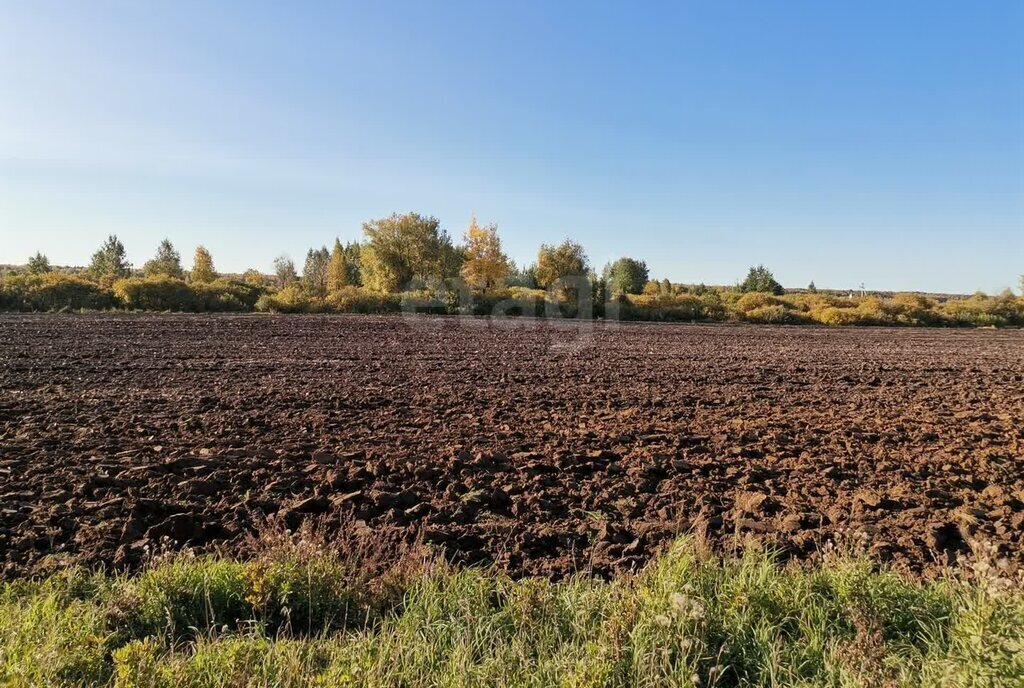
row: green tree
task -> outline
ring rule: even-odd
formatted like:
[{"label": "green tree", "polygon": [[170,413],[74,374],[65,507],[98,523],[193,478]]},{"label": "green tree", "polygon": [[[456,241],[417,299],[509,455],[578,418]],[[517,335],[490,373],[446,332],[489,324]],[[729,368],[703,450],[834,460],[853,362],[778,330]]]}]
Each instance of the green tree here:
[{"label": "green tree", "polygon": [[184,273],[180,259],[180,255],[169,240],[165,238],[159,244],[155,257],[144,264],[143,271],[146,276],[164,276],[182,279]]},{"label": "green tree", "polygon": [[127,261],[125,247],[116,235],[110,235],[97,251],[93,254],[88,272],[93,278],[105,286],[109,286],[117,279],[130,276],[131,270],[131,264]]},{"label": "green tree", "polygon": [[213,281],[217,278],[211,254],[204,246],[200,245],[195,250],[193,266],[190,276],[190,280],[195,283],[208,283]]},{"label": "green tree", "polygon": [[286,255],[281,255],[274,260],[274,269],[278,287],[282,289],[291,285],[298,281],[297,273],[293,260]]},{"label": "green tree", "polygon": [[355,286],[362,286],[361,269],[361,253],[362,245],[356,241],[351,241],[345,245],[344,250],[348,272],[348,280],[350,285]]},{"label": "green tree", "polygon": [[739,286],[740,292],[764,292],[779,295],[783,295],[784,291],[783,287],[776,281],[772,272],[763,265],[759,265],[755,267],[751,267],[745,279]]},{"label": "green tree", "polygon": [[610,292],[610,286],[608,278],[604,275],[598,276],[595,272],[591,271],[589,277],[592,287],[592,303],[597,304],[603,309],[605,304],[612,295]]},{"label": "green tree", "polygon": [[52,271],[48,258],[40,252],[37,252],[34,256],[30,257],[27,264],[27,270],[29,274],[44,274]]},{"label": "green tree", "polygon": [[1022,296],[1024,296],[1024,274],[1022,274],[1019,279],[1019,290]]},{"label": "green tree", "polygon": [[454,245],[446,233],[444,234],[445,240],[439,245],[438,258],[436,272],[431,275],[424,276],[445,279],[457,277],[461,274],[461,268],[465,261],[466,257],[465,251],[463,247]]},{"label": "green tree", "polygon": [[327,292],[328,269],[331,259],[331,254],[325,246],[318,249],[308,249],[303,271],[303,287],[309,295],[323,298]]},{"label": "green tree", "polygon": [[814,281],[812,280],[808,286],[807,291],[811,293],[817,293],[817,289]]},{"label": "green tree", "polygon": [[396,292],[407,287],[415,279],[445,278],[457,275],[461,262],[459,253],[454,247],[448,234],[440,228],[439,221],[434,217],[425,217],[416,213],[396,214],[389,217],[364,223],[363,228],[367,241],[361,250],[360,261],[361,280],[367,286],[379,292]]},{"label": "green tree", "polygon": [[604,275],[610,295],[631,294],[638,294],[642,292],[645,285],[649,279],[649,272],[645,262],[627,257],[622,257],[605,268]]},{"label": "green tree", "polygon": [[536,264],[519,267],[512,263],[509,274],[506,279],[506,285],[522,287],[533,289],[537,287],[536,274]]},{"label": "green tree", "polygon": [[567,239],[559,246],[542,245],[538,253],[538,258],[535,270],[536,283],[543,288],[547,288],[559,280],[571,277],[585,277],[589,270],[588,260],[582,245]]},{"label": "green tree", "polygon": [[331,253],[327,271],[327,283],[326,287],[328,292],[334,292],[350,284],[350,277],[347,256],[344,248],[337,237]]}]

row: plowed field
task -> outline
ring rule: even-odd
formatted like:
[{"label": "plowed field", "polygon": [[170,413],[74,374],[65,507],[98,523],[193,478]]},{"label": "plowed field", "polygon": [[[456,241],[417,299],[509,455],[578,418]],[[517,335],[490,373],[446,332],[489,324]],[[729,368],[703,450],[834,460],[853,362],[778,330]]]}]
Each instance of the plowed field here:
[{"label": "plowed field", "polygon": [[790,556],[809,557],[831,540],[861,540],[876,554],[912,571],[933,571],[987,542],[996,544],[1012,563],[1024,563],[1024,332],[629,324],[582,333],[575,327],[525,320],[461,322],[453,319],[342,316],[0,315],[0,563],[6,578],[64,563],[132,567],[154,546],[240,549],[245,536],[269,517],[295,527],[306,518],[376,531],[382,548],[418,536],[460,563],[493,563],[513,573],[559,576],[579,570],[608,574],[640,565],[675,533],[701,524],[719,544],[749,534],[775,544]]}]

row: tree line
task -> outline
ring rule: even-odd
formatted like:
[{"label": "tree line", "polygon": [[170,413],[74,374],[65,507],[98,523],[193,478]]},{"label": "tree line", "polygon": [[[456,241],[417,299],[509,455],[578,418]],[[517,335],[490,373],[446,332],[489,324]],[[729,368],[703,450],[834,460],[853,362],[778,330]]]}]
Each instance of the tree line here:
[{"label": "tree line", "polygon": [[[332,247],[309,248],[300,274],[293,260],[285,254],[275,258],[272,279],[252,268],[240,275],[243,282],[280,288],[300,287],[312,297],[321,297],[349,286],[366,288],[383,294],[408,291],[414,285],[460,278],[472,289],[485,292],[507,286],[545,289],[568,277],[583,276],[606,287],[610,295],[637,294],[653,289],[646,262],[625,256],[607,265],[598,274],[593,270],[583,246],[569,238],[557,245],[542,244],[534,264],[519,267],[505,255],[496,225],[481,226],[473,217],[459,245],[454,243],[435,217],[409,212],[363,223],[364,241],[344,244],[336,238]],[[185,270],[180,254],[168,238],[160,241],[154,256],[136,271],[129,262],[124,245],[116,235],[110,235],[93,255],[84,275],[107,287],[120,279],[132,277],[166,277],[196,283],[211,283],[218,278],[210,252],[202,244],[195,249],[191,270]],[[766,267],[753,267],[738,288],[742,291],[763,291],[782,295],[783,289]],[[25,269],[30,274],[40,274],[52,271],[48,258],[40,253],[30,258]]]},{"label": "tree line", "polygon": [[465,294],[472,296],[471,313],[538,314],[552,313],[543,305],[557,302],[561,315],[660,320],[740,320],[750,322],[847,324],[1024,325],[1024,300],[1008,294],[939,301],[911,293],[885,298],[864,294],[819,291],[813,283],[798,293],[788,294],[765,265],[751,267],[744,278],[732,287],[675,284],[666,279],[652,279],[645,261],[625,256],[595,270],[582,245],[568,238],[557,244],[541,244],[535,262],[520,267],[505,254],[496,224],[480,225],[474,216],[459,242],[454,241],[435,216],[397,213],[362,224],[363,240],[309,248],[300,273],[294,261],[285,254],[276,258],[271,276],[251,268],[240,275],[226,276],[217,273],[211,253],[202,245],[196,247],[189,270],[171,241],[165,238],[139,270],[130,265],[124,245],[116,235],[109,236],[93,254],[88,267],[57,273],[41,252],[31,257],[22,271],[0,278],[0,308],[19,310],[47,310],[119,307],[146,310],[187,310],[387,312],[399,310],[418,299],[423,310],[442,313],[467,312]]}]

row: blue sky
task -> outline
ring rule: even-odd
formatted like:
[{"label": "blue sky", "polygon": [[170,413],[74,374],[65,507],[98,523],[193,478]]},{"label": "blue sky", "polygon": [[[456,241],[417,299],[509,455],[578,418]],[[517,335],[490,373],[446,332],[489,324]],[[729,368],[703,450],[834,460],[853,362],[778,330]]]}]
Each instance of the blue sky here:
[{"label": "blue sky", "polygon": [[142,264],[166,235],[187,255],[204,242],[220,270],[268,269],[282,251],[300,261],[308,246],[358,238],[362,221],[409,209],[438,216],[453,237],[460,237],[471,214],[497,224],[509,255],[519,262],[532,261],[540,243],[576,238],[597,266],[622,254],[644,258],[655,276],[682,282],[733,283],[754,263],[767,263],[783,284],[944,291],[995,291],[1014,284],[1024,269],[1024,2],[799,2],[280,2],[0,0],[0,263],[19,263],[40,249],[57,264],[83,264],[108,232],[120,234],[134,263]]}]

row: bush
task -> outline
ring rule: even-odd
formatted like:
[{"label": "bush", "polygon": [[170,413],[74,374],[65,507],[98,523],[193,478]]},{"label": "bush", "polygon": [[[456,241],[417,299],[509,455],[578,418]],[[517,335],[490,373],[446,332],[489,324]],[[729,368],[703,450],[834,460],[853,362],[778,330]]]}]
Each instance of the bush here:
[{"label": "bush", "polygon": [[229,311],[236,312],[253,310],[262,290],[254,285],[221,279],[207,283],[187,283],[181,279],[164,276],[122,279],[114,283],[113,292],[125,307],[138,310],[199,312],[210,311],[216,312]]},{"label": "bush", "polygon": [[687,294],[681,294],[677,296],[641,294],[642,295],[627,295],[624,302],[620,302],[620,317],[625,320],[674,321],[693,321],[703,319],[705,314],[703,299]]},{"label": "bush", "polygon": [[857,306],[856,302],[847,298],[831,295],[819,293],[806,293],[802,294],[786,295],[785,301],[796,309],[806,313],[822,310],[829,307],[844,308],[853,308]]},{"label": "bush", "polygon": [[113,284],[113,292],[126,308],[138,310],[161,311],[195,311],[196,300],[193,290],[181,279],[159,275],[150,277],[121,279]]},{"label": "bush", "polygon": [[934,310],[937,305],[935,301],[919,294],[902,292],[894,295],[891,300],[891,303],[903,310]]},{"label": "bush", "polygon": [[697,320],[703,318],[704,314],[703,303],[699,297],[687,294],[680,294],[675,297],[672,309],[684,319],[693,320]]},{"label": "bush", "polygon": [[517,286],[509,286],[506,291],[509,297],[518,300],[524,300],[543,301],[547,298],[547,294],[546,290]]},{"label": "bush", "polygon": [[424,288],[413,291],[407,291],[396,295],[399,299],[399,308],[404,312],[431,315],[443,315],[456,313],[458,309],[458,298],[456,292],[449,292],[442,289],[433,290],[428,288]]},{"label": "bush", "polygon": [[313,300],[297,285],[291,285],[277,291],[266,293],[259,297],[255,304],[255,310],[262,312],[285,313],[299,313],[316,312],[322,310],[322,304]]},{"label": "bush", "polygon": [[496,290],[490,293],[474,296],[472,311],[473,315],[488,316],[522,316],[541,317],[545,316],[548,299],[548,294],[546,290],[517,286],[511,286],[504,289]]},{"label": "bush", "polygon": [[847,308],[828,307],[812,313],[811,317],[818,322],[825,325],[844,326],[860,324],[861,316],[856,309]]},{"label": "bush", "polygon": [[780,304],[775,304],[771,305],[764,305],[748,310],[743,313],[743,319],[748,322],[752,323],[769,324],[789,324],[798,322],[799,317]]},{"label": "bush", "polygon": [[352,286],[344,286],[328,294],[326,303],[329,310],[340,313],[359,313],[363,314],[392,313],[401,311],[401,300],[399,296],[394,294],[384,294],[364,288]]},{"label": "bush", "polygon": [[80,310],[102,310],[117,307],[117,302],[112,292],[102,288],[97,284],[81,277],[60,273],[51,272],[43,274],[22,274],[5,276],[0,281],[0,307],[4,310],[29,311],[54,311],[67,309]]},{"label": "bush", "polygon": [[194,293],[196,310],[216,312],[248,312],[254,310],[255,305],[264,292],[263,288],[255,284],[244,282],[221,279],[208,283],[195,283],[190,285]]},{"label": "bush", "polygon": [[899,324],[912,325],[928,325],[933,326],[943,324],[943,318],[937,311],[937,306],[936,302],[921,295],[909,293],[898,293],[891,299],[891,303],[896,310],[896,319]]},{"label": "bush", "polygon": [[900,311],[899,307],[876,297],[868,297],[860,302],[857,307],[857,311],[859,318],[858,324],[873,325],[891,325],[897,323],[897,317]]},{"label": "bush", "polygon": [[991,326],[1024,325],[1024,301],[1007,292],[997,297],[990,297],[982,293],[978,293],[966,299],[952,299],[941,304],[940,311],[953,325],[972,326]]},{"label": "bush", "polygon": [[485,316],[536,316],[540,305],[544,300],[546,292],[542,290],[537,290],[520,287],[511,287],[474,296],[472,311],[474,315]]},{"label": "bush", "polygon": [[750,292],[742,295],[736,303],[736,308],[740,313],[745,315],[750,312],[768,307],[773,307],[785,309],[790,306],[785,301],[769,293],[763,292]]},{"label": "bush", "polygon": [[715,321],[722,321],[727,319],[728,315],[727,309],[720,293],[716,290],[714,291],[707,291],[700,295],[701,308],[705,318]]}]

